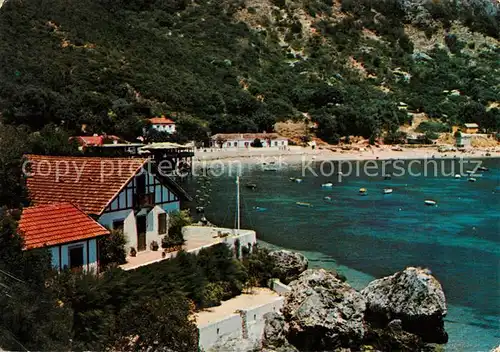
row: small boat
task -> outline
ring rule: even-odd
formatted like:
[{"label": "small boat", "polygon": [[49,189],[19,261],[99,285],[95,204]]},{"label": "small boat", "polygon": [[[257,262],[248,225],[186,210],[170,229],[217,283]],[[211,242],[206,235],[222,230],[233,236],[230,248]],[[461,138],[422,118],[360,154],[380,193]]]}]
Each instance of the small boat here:
[{"label": "small boat", "polygon": [[425,202],[424,203],[429,206],[436,206],[437,204],[437,202],[433,200],[425,200]]},{"label": "small boat", "polygon": [[288,179],[292,182],[295,182],[296,180],[296,178],[295,177],[291,177]]},{"label": "small boat", "polygon": [[473,170],[466,170],[466,173],[471,174],[475,173],[474,172]]},{"label": "small boat", "polygon": [[329,183],[322,184],[321,186],[324,188],[329,188],[333,187],[333,183],[329,182]]},{"label": "small boat", "polygon": [[385,194],[389,194],[393,193],[393,189],[389,188],[384,188],[383,193]]},{"label": "small boat", "polygon": [[482,166],[477,169],[480,171],[488,171],[490,170],[486,167]]},{"label": "small boat", "polygon": [[296,205],[303,207],[312,207],[312,204],[305,202],[296,202]]},{"label": "small boat", "polygon": [[472,177],[471,177],[467,180],[470,182],[476,182],[476,178]]},{"label": "small boat", "polygon": [[366,188],[360,188],[359,191],[360,194],[366,194],[367,190]]},{"label": "small boat", "polygon": [[298,178],[296,179],[295,180],[296,183],[301,183],[303,180],[299,178]]},{"label": "small boat", "polygon": [[459,174],[455,174],[454,178],[456,179],[460,179],[462,176]]},{"label": "small boat", "polygon": [[325,196],[323,199],[326,201],[330,201],[333,199],[329,196]]},{"label": "small boat", "polygon": [[254,183],[248,183],[244,186],[247,188],[252,190],[256,190],[257,189],[257,185]]},{"label": "small boat", "polygon": [[256,206],[255,205],[254,210],[261,212],[268,210],[266,209],[268,208],[265,208]]},{"label": "small boat", "polygon": [[388,180],[392,179],[392,175],[388,174],[386,174],[385,176],[384,174],[384,179],[387,180]]}]

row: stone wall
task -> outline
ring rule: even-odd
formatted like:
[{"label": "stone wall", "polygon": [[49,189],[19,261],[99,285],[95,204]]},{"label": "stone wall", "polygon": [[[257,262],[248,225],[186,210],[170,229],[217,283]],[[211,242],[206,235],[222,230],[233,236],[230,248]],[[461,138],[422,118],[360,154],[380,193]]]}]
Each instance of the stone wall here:
[{"label": "stone wall", "polygon": [[228,315],[222,319],[198,327],[199,331],[199,346],[201,350],[206,352],[211,351],[231,350],[232,351],[247,351],[261,346],[265,323],[264,314],[271,312],[280,312],[283,305],[284,298],[280,296],[272,301],[265,304],[253,307],[241,309],[235,314]]},{"label": "stone wall", "polygon": [[277,293],[281,296],[282,296],[291,291],[291,288],[287,285],[283,284],[279,279],[272,279],[271,284],[271,289]]}]

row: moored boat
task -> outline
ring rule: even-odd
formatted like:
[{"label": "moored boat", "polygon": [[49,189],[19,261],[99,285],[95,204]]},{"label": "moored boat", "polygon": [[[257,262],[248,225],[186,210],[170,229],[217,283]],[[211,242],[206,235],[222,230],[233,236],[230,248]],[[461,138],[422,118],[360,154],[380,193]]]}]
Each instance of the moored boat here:
[{"label": "moored boat", "polygon": [[481,166],[477,169],[480,171],[488,171],[489,169],[487,167]]},{"label": "moored boat", "polygon": [[333,199],[329,196],[325,196],[323,199],[326,201],[330,201]]},{"label": "moored boat", "polygon": [[359,191],[359,193],[363,195],[366,194],[367,190],[366,188],[360,188]]},{"label": "moored boat", "polygon": [[392,179],[392,175],[390,174],[386,174],[385,176],[384,174],[384,179],[387,180],[388,180]]},{"label": "moored boat", "polygon": [[470,182],[476,182],[476,178],[472,177],[471,177],[467,180]]},{"label": "moored boat", "polygon": [[296,202],[296,205],[303,207],[312,207],[312,204],[305,202]]},{"label": "moored boat", "polygon": [[383,193],[385,194],[389,194],[393,193],[393,189],[389,188],[384,188]]},{"label": "moored boat", "polygon": [[455,174],[454,178],[456,179],[460,179],[462,176],[459,174]]},{"label": "moored boat", "polygon": [[333,187],[333,183],[329,182],[321,185],[323,186],[321,187],[325,188],[329,188]]},{"label": "moored boat", "polygon": [[247,188],[252,190],[256,190],[257,189],[257,185],[254,183],[248,183],[244,186]]},{"label": "moored boat", "polygon": [[429,206],[436,206],[437,204],[437,202],[433,200],[425,200],[425,202],[424,203]]}]

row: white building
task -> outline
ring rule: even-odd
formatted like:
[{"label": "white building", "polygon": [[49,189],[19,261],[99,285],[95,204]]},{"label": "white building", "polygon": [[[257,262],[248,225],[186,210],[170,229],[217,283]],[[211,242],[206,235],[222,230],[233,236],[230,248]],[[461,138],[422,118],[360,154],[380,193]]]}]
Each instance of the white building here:
[{"label": "white building", "polygon": [[211,139],[212,147],[219,148],[227,149],[234,148],[248,148],[253,146],[254,141],[259,140],[264,148],[273,147],[286,148],[288,145],[288,138],[283,137],[276,133],[246,133],[244,134],[218,134],[214,135]]},{"label": "white building", "polygon": [[127,254],[133,247],[137,252],[149,250],[154,240],[161,246],[162,238],[168,235],[168,213],[180,210],[180,194],[167,184],[167,178],[155,176],[147,170],[150,165],[147,159],[139,158],[108,158],[44,156],[28,155],[30,173],[27,179],[27,184],[31,200],[35,205],[48,204],[56,202],[70,202],[79,207],[82,211],[110,229],[122,229],[127,240]]},{"label": "white building", "polygon": [[150,118],[149,121],[151,123],[151,127],[156,130],[160,132],[164,132],[172,134],[176,131],[176,126],[174,121],[164,116],[160,117]]},{"label": "white building", "polygon": [[463,133],[458,133],[460,134],[456,136],[456,147],[459,148],[471,148],[472,144],[472,140],[474,136],[475,135]]},{"label": "white building", "polygon": [[19,234],[23,237],[26,250],[41,248],[46,248],[51,252],[52,264],[57,270],[68,269],[98,270],[99,254],[97,245],[99,237],[109,235],[109,231],[75,206],[69,203],[57,203],[24,208],[19,224]]}]

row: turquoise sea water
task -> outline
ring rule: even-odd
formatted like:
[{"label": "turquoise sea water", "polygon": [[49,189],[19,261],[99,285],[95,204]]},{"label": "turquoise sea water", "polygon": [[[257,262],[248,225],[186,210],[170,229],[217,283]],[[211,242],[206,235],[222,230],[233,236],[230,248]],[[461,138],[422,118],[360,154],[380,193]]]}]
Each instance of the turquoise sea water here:
[{"label": "turquoise sea water", "polygon": [[[447,298],[449,311],[445,321],[450,338],[446,351],[488,351],[500,343],[500,159],[489,159],[482,162],[489,169],[473,183],[467,181],[467,176],[456,180],[453,175],[461,171],[457,161],[437,161],[437,166],[427,165],[427,176],[405,175],[386,180],[381,175],[370,177],[362,174],[343,177],[340,183],[336,172],[329,176],[314,176],[311,172],[301,175],[301,165],[289,166],[277,172],[263,171],[259,166],[251,170],[244,167],[241,182],[242,227],[256,229],[259,239],[269,245],[301,251],[310,259],[312,266],[338,269],[346,275],[351,285],[358,289],[363,288],[370,280],[391,274],[408,266],[424,266],[429,268],[442,284]],[[235,189],[234,174],[212,177],[211,206],[207,207],[206,213],[209,220],[220,225],[233,226],[235,210]],[[258,189],[253,191],[244,187],[245,182],[257,183]],[[413,174],[425,171],[422,165],[412,164]],[[426,198],[438,202],[437,207],[423,205]],[[322,184],[329,181],[336,183],[332,189],[322,188]],[[289,182],[290,176],[303,178],[303,183]],[[309,202],[313,207],[298,207],[295,202]],[[389,195],[382,194],[385,187],[393,188],[394,192]],[[367,188],[367,196],[360,196],[358,190],[362,187]],[[319,172],[321,165],[317,163],[311,170]],[[389,166],[385,173],[399,171]],[[324,164],[323,171],[330,172],[329,165]],[[256,211],[254,207],[264,207],[265,211]],[[470,164],[462,170],[472,169],[474,165]],[[324,201],[325,196],[331,197],[331,201]]]}]

